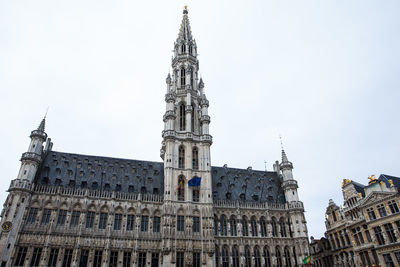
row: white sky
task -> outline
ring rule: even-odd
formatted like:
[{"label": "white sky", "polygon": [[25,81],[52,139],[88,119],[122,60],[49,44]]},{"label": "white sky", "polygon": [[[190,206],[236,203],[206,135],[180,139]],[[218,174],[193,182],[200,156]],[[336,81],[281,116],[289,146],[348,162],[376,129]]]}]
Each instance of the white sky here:
[{"label": "white sky", "polygon": [[283,134],[285,150],[295,167],[294,174],[299,184],[299,195],[305,206],[310,236],[320,237],[325,232],[324,213],[330,197],[341,205],[341,180],[346,177],[366,184],[369,174],[386,174],[400,176],[399,154],[400,46],[400,1],[231,1],[108,1],[104,0],[68,1],[10,1],[0,1],[0,140],[4,141],[0,155],[1,180],[0,202],[4,203],[9,182],[17,176],[20,155],[28,148],[30,131],[37,127],[49,105],[47,132],[54,142],[54,150],[67,152],[136,159],[161,161],[159,154],[163,124],[165,79],[170,67],[173,45],[178,33],[184,4],[188,4],[191,24],[200,55],[200,68],[210,105],[213,165],[245,168],[264,169],[264,159],[271,171],[273,161],[280,158],[279,134]]}]

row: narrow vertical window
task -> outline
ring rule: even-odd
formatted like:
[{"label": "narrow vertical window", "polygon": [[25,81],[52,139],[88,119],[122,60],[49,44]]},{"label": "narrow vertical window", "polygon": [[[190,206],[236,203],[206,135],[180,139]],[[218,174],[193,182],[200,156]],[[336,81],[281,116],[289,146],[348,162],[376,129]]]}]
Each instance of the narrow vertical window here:
[{"label": "narrow vertical window", "polygon": [[181,82],[181,89],[184,89],[186,84],[186,72],[184,68],[182,68],[181,71],[180,75],[181,77],[180,76],[181,80],[180,78]]},{"label": "narrow vertical window", "polygon": [[176,267],[184,267],[184,252],[177,252],[176,255]]},{"label": "narrow vertical window", "polygon": [[72,260],[73,250],[71,249],[65,249],[64,254],[63,262],[62,267],[70,267],[72,262]]},{"label": "narrow vertical window", "polygon": [[193,219],[193,232],[195,233],[199,233],[200,231],[200,218],[198,216],[194,216]]},{"label": "narrow vertical window", "polygon": [[142,215],[141,220],[141,232],[147,232],[148,230],[148,226],[149,216],[145,215]]},{"label": "narrow vertical window", "polygon": [[230,235],[233,236],[237,236],[237,226],[235,217],[232,215],[230,218]]},{"label": "narrow vertical window", "polygon": [[140,252],[139,254],[139,258],[138,267],[146,267],[146,252]]},{"label": "narrow vertical window", "polygon": [[66,220],[67,210],[59,210],[58,218],[57,221],[57,225],[64,225]]},{"label": "narrow vertical window", "polygon": [[102,259],[102,250],[95,250],[93,262],[93,267],[101,267]]},{"label": "narrow vertical window", "polygon": [[48,267],[56,267],[58,254],[59,253],[59,249],[52,248],[50,252],[50,255],[48,263]]},{"label": "narrow vertical window", "polygon": [[252,235],[253,237],[258,235],[257,229],[257,225],[256,220],[253,216],[251,219],[251,229]]},{"label": "narrow vertical window", "polygon": [[99,229],[106,229],[107,223],[108,213],[100,213],[99,224]]},{"label": "narrow vertical window", "polygon": [[276,256],[277,264],[278,267],[283,267],[282,264],[282,260],[280,251],[278,247],[276,247],[276,253],[275,251]]},{"label": "narrow vertical window", "polygon": [[125,251],[123,255],[123,267],[130,267],[131,265],[131,252]]},{"label": "narrow vertical window", "polygon": [[201,267],[200,254],[200,252],[194,252],[193,255],[193,267]]},{"label": "narrow vertical window", "polygon": [[177,231],[184,231],[184,216],[182,216],[178,215],[177,218]]},{"label": "narrow vertical window", "polygon": [[132,231],[134,227],[135,216],[133,215],[128,215],[127,217],[127,221],[126,230],[128,231]]},{"label": "narrow vertical window", "polygon": [[41,222],[42,225],[47,225],[49,223],[51,214],[51,210],[49,209],[45,209],[44,208],[42,217]]},{"label": "narrow vertical window", "polygon": [[271,260],[269,251],[267,247],[264,247],[263,255],[264,257],[265,267],[271,267]]},{"label": "narrow vertical window", "polygon": [[190,70],[190,84],[193,90],[194,79],[194,75],[192,67]]},{"label": "narrow vertical window", "polygon": [[160,217],[156,216],[154,216],[153,219],[153,232],[160,232]]},{"label": "narrow vertical window", "polygon": [[247,220],[245,216],[243,216],[242,221],[242,236],[248,236],[248,225]]},{"label": "narrow vertical window", "polygon": [[261,236],[264,237],[266,236],[266,223],[263,217],[260,219],[260,224]]},{"label": "narrow vertical window", "polygon": [[258,247],[255,247],[254,250],[254,257],[255,267],[261,267],[261,258],[260,251]]},{"label": "narrow vertical window", "polygon": [[235,267],[239,267],[239,254],[237,246],[234,246],[232,250],[232,266]]},{"label": "narrow vertical window", "polygon": [[115,214],[114,217],[114,230],[121,230],[122,216],[122,214]]},{"label": "narrow vertical window", "polygon": [[293,266],[291,264],[290,256],[290,253],[288,247],[285,247],[284,252],[285,262],[285,266],[289,267]]},{"label": "narrow vertical window", "polygon": [[86,217],[86,228],[93,228],[95,213],[91,211],[88,211]]},{"label": "narrow vertical window", "polygon": [[194,147],[192,151],[192,167],[194,170],[198,170],[199,166],[198,161],[198,151],[197,147]]},{"label": "narrow vertical window", "polygon": [[273,237],[277,237],[277,229],[276,220],[274,216],[271,221],[272,231],[272,235]]},{"label": "narrow vertical window", "polygon": [[220,232],[221,236],[226,236],[227,234],[227,223],[225,215],[222,215],[220,219],[221,229],[220,227]]},{"label": "narrow vertical window", "polygon": [[19,247],[18,251],[14,265],[17,266],[24,266],[24,264],[27,252],[27,247]]},{"label": "narrow vertical window", "polygon": [[34,224],[36,221],[38,210],[38,208],[30,208],[27,220],[28,225],[29,224]]},{"label": "narrow vertical window", "polygon": [[42,250],[42,248],[34,248],[30,264],[30,266],[39,266]]},{"label": "narrow vertical window", "polygon": [[184,44],[182,44],[181,49],[181,53],[185,53],[186,51],[186,45]]},{"label": "narrow vertical window", "polygon": [[157,253],[152,253],[151,263],[151,267],[158,267],[159,265],[159,254]]},{"label": "narrow vertical window", "polygon": [[192,55],[193,55],[193,49],[192,45],[189,45],[189,54]]},{"label": "narrow vertical window", "polygon": [[70,224],[71,229],[72,227],[76,227],[79,223],[80,213],[80,211],[73,211],[72,214]]},{"label": "narrow vertical window", "polygon": [[184,201],[185,199],[184,193],[185,195],[184,189],[185,185],[183,176],[180,176],[178,179],[178,191],[177,189],[178,196],[177,196],[179,201]]},{"label": "narrow vertical window", "polygon": [[85,249],[82,249],[81,252],[80,258],[79,267],[86,267],[88,262],[89,250]]},{"label": "narrow vertical window", "polygon": [[245,251],[245,265],[246,267],[250,267],[252,266],[251,263],[251,255],[250,250],[248,246],[246,246]]},{"label": "narrow vertical window", "polygon": [[110,256],[109,265],[107,266],[112,267],[117,267],[118,259],[118,251],[111,251]]},{"label": "narrow vertical window", "polygon": [[196,188],[192,190],[192,201],[195,202],[199,202],[199,189]]},{"label": "narrow vertical window", "polygon": [[179,126],[180,131],[184,131],[186,128],[186,113],[185,106],[182,102],[182,104],[180,104],[179,109],[179,118],[180,128]]},{"label": "narrow vertical window", "polygon": [[285,224],[283,218],[280,218],[279,223],[281,235],[282,237],[286,237],[287,235],[286,236],[286,231]]},{"label": "narrow vertical window", "polygon": [[178,168],[185,168],[185,150],[183,146],[180,146],[179,149],[179,155],[178,164]]},{"label": "narrow vertical window", "polygon": [[229,267],[229,254],[228,247],[226,246],[224,246],[222,250],[222,267]]}]

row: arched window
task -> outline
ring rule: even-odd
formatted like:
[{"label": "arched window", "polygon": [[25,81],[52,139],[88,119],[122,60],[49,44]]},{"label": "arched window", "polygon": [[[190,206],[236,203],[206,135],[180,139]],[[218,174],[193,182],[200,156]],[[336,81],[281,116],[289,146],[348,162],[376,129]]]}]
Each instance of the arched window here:
[{"label": "arched window", "polygon": [[180,76],[181,80],[181,89],[184,89],[186,84],[186,72],[184,68],[182,68],[181,71],[181,78]]},{"label": "arched window", "polygon": [[239,256],[238,247],[236,246],[235,245],[232,249],[232,266],[235,267],[239,267]]},{"label": "arched window", "polygon": [[178,181],[178,200],[180,201],[184,201],[185,197],[184,195],[184,191],[185,183],[184,178],[183,176],[179,176]]},{"label": "arched window", "polygon": [[199,166],[198,157],[198,151],[197,147],[194,147],[192,151],[192,167],[194,170],[198,170]]},{"label": "arched window", "polygon": [[298,266],[297,258],[296,251],[295,247],[293,247],[293,255],[295,263],[295,266]]},{"label": "arched window", "polygon": [[184,53],[186,52],[186,45],[184,44],[182,44],[181,48],[181,52]]},{"label": "arched window", "polygon": [[227,234],[227,223],[225,215],[222,215],[220,219],[221,228],[220,231],[221,236],[226,236]]},{"label": "arched window", "polygon": [[251,255],[250,250],[248,246],[246,246],[245,249],[245,267],[251,267]]},{"label": "arched window", "polygon": [[215,259],[216,267],[217,267],[221,266],[219,264],[219,259],[220,255],[218,246],[215,246]]},{"label": "arched window", "polygon": [[195,126],[195,107],[192,103],[191,107],[192,107],[191,122],[191,131],[194,132]]},{"label": "arched window", "polygon": [[237,229],[236,220],[234,216],[232,215],[230,218],[230,235],[233,236],[237,236]]},{"label": "arched window", "polygon": [[264,247],[263,253],[265,265],[265,267],[271,267],[271,260],[269,251],[267,247]]},{"label": "arched window", "polygon": [[178,168],[185,168],[185,150],[183,146],[180,146],[179,149],[179,155],[178,164]]},{"label": "arched window", "polygon": [[266,236],[266,223],[264,218],[263,216],[260,220],[260,224],[261,236],[264,237]]},{"label": "arched window", "polygon": [[189,54],[192,55],[193,55],[193,50],[192,45],[189,45]]},{"label": "arched window", "polygon": [[181,103],[179,107],[179,127],[180,131],[184,131],[186,128],[186,112],[184,103]]},{"label": "arched window", "polygon": [[218,235],[218,220],[216,216],[214,216],[214,235]]},{"label": "arched window", "polygon": [[243,216],[242,221],[242,235],[244,236],[248,236],[248,225],[247,220],[245,216]]},{"label": "arched window", "polygon": [[272,235],[273,237],[277,237],[278,236],[277,231],[277,229],[276,220],[274,216],[271,221],[272,231]]},{"label": "arched window", "polygon": [[290,256],[290,253],[288,247],[285,247],[284,252],[285,262],[285,266],[289,267],[293,266],[291,264]]},{"label": "arched window", "polygon": [[224,246],[222,250],[222,267],[229,267],[229,251],[227,246]]},{"label": "arched window", "polygon": [[286,234],[286,230],[285,226],[284,219],[281,217],[279,221],[280,230],[281,234],[281,237],[285,237],[287,236]]},{"label": "arched window", "polygon": [[256,236],[258,235],[257,228],[257,223],[255,217],[252,217],[251,220],[251,228],[252,236]]},{"label": "arched window", "polygon": [[279,248],[280,247],[276,247],[276,251],[275,253],[277,260],[277,267],[283,267],[282,265],[282,261],[281,254]]},{"label": "arched window", "polygon": [[254,256],[255,262],[254,260],[255,264],[255,267],[261,267],[261,260],[260,251],[258,246],[257,245],[254,249]]}]

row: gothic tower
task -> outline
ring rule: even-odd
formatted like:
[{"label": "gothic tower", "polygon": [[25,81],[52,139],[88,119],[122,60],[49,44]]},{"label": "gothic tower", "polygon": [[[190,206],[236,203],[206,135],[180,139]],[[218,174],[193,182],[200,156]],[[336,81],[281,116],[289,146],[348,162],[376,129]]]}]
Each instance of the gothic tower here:
[{"label": "gothic tower", "polygon": [[[165,251],[164,266],[170,266],[180,257],[185,257],[185,262],[191,262],[191,255],[197,255],[196,251],[200,252],[202,262],[212,267],[212,255],[214,248],[212,228],[213,224],[212,193],[210,149],[212,138],[209,132],[210,117],[208,115],[208,109],[209,103],[204,93],[204,84],[198,74],[199,68],[196,43],[192,35],[188,17],[188,11],[185,7],[178,37],[174,45],[174,54],[172,60],[172,78],[169,73],[166,80],[167,86],[167,92],[165,96],[166,106],[166,112],[163,118],[165,125],[162,134],[163,138],[161,152],[161,156],[164,162],[164,233],[163,238]],[[177,249],[170,253],[171,248]],[[177,222],[173,223],[176,217]]]}]

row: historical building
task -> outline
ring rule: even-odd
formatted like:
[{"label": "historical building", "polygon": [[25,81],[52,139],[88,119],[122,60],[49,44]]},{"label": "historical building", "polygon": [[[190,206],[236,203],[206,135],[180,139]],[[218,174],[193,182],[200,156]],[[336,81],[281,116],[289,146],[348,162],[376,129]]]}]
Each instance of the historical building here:
[{"label": "historical building", "polygon": [[313,263],[315,267],[334,267],[332,253],[330,245],[328,240],[324,237],[320,239],[315,239],[311,236],[310,248],[310,252],[312,256],[312,263]]},{"label": "historical building", "polygon": [[45,119],[30,135],[31,141],[27,151],[22,154],[20,170],[16,179],[12,180],[2,213],[0,242],[1,266],[55,266],[59,267],[80,266],[195,266],[297,266],[308,253],[308,237],[303,205],[297,194],[298,185],[292,174],[293,166],[282,149],[282,161],[274,163],[274,171],[262,171],[212,166],[210,156],[212,137],[209,132],[210,117],[208,113],[209,102],[206,98],[203,81],[198,76],[199,66],[196,43],[192,35],[187,12],[185,8],[178,37],[174,45],[172,72],[166,79],[166,111],[163,117],[164,127],[162,134],[161,157],[163,162],[154,162],[83,155],[52,151],[52,143],[45,131]]},{"label": "historical building", "polygon": [[342,187],[344,202],[343,207],[339,207],[330,199],[326,213],[326,234],[332,249],[332,254],[334,262],[334,266],[385,266],[392,267],[400,265],[400,223],[399,200],[400,178],[381,174],[377,180],[374,176],[369,177],[369,182],[367,186],[347,179],[343,180]]}]

